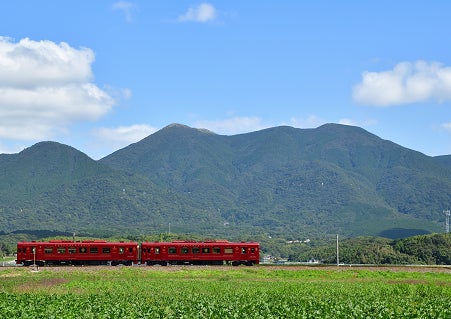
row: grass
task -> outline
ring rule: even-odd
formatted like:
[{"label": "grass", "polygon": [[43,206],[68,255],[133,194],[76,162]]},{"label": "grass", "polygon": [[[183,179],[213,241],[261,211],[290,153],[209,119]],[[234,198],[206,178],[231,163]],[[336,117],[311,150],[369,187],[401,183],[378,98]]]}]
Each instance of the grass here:
[{"label": "grass", "polygon": [[4,318],[165,318],[451,318],[449,299],[451,295],[451,272],[438,272],[394,271],[388,269],[372,270],[341,268],[328,268],[312,269],[300,267],[283,268],[257,267],[129,267],[110,268],[99,267],[69,267],[65,268],[41,268],[39,272],[32,272],[27,268],[0,269],[0,312]]}]

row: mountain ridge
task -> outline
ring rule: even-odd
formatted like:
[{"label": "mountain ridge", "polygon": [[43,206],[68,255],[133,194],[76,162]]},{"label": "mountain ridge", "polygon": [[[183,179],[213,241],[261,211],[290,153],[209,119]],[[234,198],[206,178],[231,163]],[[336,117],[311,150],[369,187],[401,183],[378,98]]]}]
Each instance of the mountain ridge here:
[{"label": "mountain ridge", "polygon": [[162,232],[170,224],[173,230],[206,234],[213,237],[257,234],[319,236],[338,233],[350,236],[387,234],[394,232],[422,233],[439,231],[444,218],[441,212],[451,200],[451,156],[431,157],[383,139],[361,128],[336,124],[326,124],[315,129],[300,129],[287,126],[274,127],[254,132],[228,136],[174,123],[97,161],[72,147],[54,142],[40,142],[17,154],[0,155],[0,208],[4,218],[0,225],[0,232],[21,229],[48,229],[58,231],[89,231]]}]

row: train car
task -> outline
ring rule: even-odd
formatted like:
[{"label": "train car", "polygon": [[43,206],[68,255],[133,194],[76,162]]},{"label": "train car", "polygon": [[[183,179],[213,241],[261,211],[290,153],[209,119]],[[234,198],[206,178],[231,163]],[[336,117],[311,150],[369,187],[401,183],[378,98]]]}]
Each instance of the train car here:
[{"label": "train car", "polygon": [[17,246],[17,256],[16,263],[27,266],[32,265],[104,265],[116,265],[120,264],[129,265],[135,264],[139,262],[139,244],[136,242],[107,242],[102,240],[82,241],[53,240],[48,242],[19,242]]},{"label": "train car", "polygon": [[255,242],[243,242],[213,241],[203,242],[181,241],[175,241],[171,242],[143,242],[141,245],[141,263],[149,265],[174,265],[181,264],[204,265],[216,265],[231,264],[235,266],[242,264],[250,266],[259,263],[259,244]]}]

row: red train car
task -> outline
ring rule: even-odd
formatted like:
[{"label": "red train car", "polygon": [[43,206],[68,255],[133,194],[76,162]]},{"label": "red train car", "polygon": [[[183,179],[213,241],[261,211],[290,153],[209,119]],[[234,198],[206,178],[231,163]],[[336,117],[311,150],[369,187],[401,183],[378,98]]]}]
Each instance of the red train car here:
[{"label": "red train car", "polygon": [[259,244],[255,242],[239,242],[217,241],[201,242],[179,241],[171,242],[143,242],[141,245],[141,263],[151,265],[185,264],[202,265],[214,265],[231,264],[235,266],[242,264],[249,265],[258,264],[260,257]]},{"label": "red train car", "polygon": [[107,242],[102,240],[84,241],[64,241],[54,240],[47,242],[19,242],[17,246],[17,264],[22,264],[26,266],[34,264],[39,265],[56,265],[60,264],[83,265],[108,265],[106,264],[116,265],[120,264],[129,265],[139,262],[139,244],[136,242]]}]

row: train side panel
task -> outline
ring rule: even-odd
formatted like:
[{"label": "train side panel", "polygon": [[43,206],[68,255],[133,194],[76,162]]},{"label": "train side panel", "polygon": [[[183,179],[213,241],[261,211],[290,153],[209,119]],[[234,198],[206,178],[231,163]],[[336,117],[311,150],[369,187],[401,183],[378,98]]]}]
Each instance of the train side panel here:
[{"label": "train side panel", "polygon": [[131,265],[133,263],[138,263],[139,245],[135,242],[123,243],[125,242],[88,241],[75,242],[71,241],[51,241],[47,242],[19,242],[17,248],[17,255],[16,264],[30,265],[35,264],[39,265],[50,264],[96,265],[101,264],[110,264],[114,265],[121,264]]},{"label": "train side panel", "polygon": [[162,264],[160,265],[173,264],[203,264],[221,265],[225,263],[230,263],[234,265],[244,264],[251,265],[259,263],[259,243],[236,243],[224,241],[208,242],[197,242],[175,241],[173,242],[148,242],[142,243],[142,263],[146,263],[149,265]]}]

